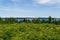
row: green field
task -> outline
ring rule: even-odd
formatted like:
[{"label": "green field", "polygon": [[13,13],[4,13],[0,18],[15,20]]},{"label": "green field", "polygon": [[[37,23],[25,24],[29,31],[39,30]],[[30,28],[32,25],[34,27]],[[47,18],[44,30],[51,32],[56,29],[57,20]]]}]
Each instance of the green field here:
[{"label": "green field", "polygon": [[0,24],[0,40],[60,40],[60,25],[51,24],[47,24],[46,22],[46,24],[42,23],[44,24],[40,24],[28,23],[17,23],[19,24],[16,23],[14,24]]}]

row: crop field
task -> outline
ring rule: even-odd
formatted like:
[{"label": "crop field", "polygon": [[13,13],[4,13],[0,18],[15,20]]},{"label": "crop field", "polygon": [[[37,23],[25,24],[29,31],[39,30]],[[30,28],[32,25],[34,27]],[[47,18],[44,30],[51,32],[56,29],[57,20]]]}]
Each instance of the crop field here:
[{"label": "crop field", "polygon": [[20,23],[10,24],[0,24],[0,40],[60,40],[60,25],[50,24],[45,23],[39,24],[30,23],[26,23],[22,22],[24,23]]}]

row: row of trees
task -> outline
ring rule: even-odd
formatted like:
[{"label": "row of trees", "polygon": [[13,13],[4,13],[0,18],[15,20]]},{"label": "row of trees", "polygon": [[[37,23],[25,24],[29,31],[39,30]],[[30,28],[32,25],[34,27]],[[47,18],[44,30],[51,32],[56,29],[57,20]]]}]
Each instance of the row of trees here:
[{"label": "row of trees", "polygon": [[[10,17],[12,18],[1,18],[0,16],[0,23],[19,23],[23,22],[30,23],[51,23],[60,24],[60,20],[58,21],[55,20],[50,16],[49,15],[48,20],[43,20],[45,19],[41,20],[40,19],[40,18],[35,19],[33,18],[32,20],[28,20],[25,18],[21,21],[19,21],[15,18]],[[53,21],[51,20],[53,19]]]},{"label": "row of trees", "polygon": [[27,18],[24,18],[23,22],[25,22],[30,23],[28,22],[33,23],[51,23],[56,24],[60,24],[60,19],[58,20],[55,19],[57,18],[53,18],[50,16],[49,15],[48,20],[46,19],[45,21],[44,19],[40,20],[40,18],[34,19],[33,17],[32,21],[28,20],[25,19]]}]

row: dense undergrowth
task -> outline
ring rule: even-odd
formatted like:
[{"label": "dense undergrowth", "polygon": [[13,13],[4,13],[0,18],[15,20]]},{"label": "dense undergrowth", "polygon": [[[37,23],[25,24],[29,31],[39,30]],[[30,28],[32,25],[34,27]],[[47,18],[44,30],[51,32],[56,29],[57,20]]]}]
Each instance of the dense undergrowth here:
[{"label": "dense undergrowth", "polygon": [[46,24],[48,23],[44,24],[40,24],[28,23],[17,23],[19,24],[16,23],[14,24],[0,24],[0,40],[60,40],[60,25],[50,24]]}]

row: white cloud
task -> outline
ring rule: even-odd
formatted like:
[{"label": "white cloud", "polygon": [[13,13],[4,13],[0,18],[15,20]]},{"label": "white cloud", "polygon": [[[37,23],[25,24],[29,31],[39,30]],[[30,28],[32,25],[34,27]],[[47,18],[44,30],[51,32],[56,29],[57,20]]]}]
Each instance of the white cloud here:
[{"label": "white cloud", "polygon": [[50,2],[52,0],[37,0],[38,3],[43,4]]},{"label": "white cloud", "polygon": [[33,1],[39,4],[60,4],[60,0],[35,0]]}]

